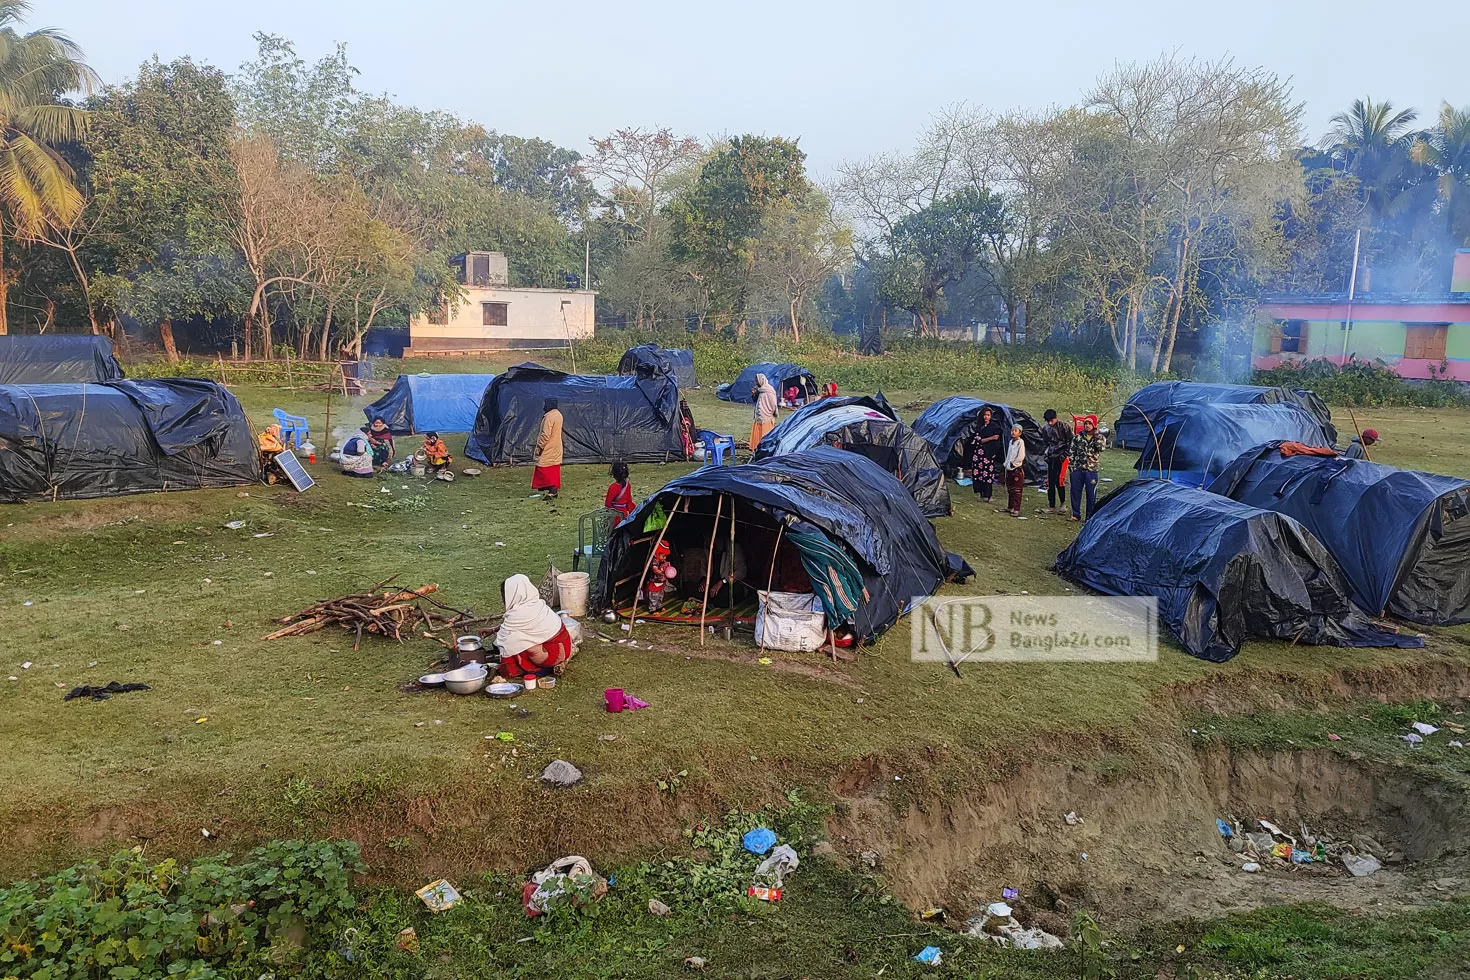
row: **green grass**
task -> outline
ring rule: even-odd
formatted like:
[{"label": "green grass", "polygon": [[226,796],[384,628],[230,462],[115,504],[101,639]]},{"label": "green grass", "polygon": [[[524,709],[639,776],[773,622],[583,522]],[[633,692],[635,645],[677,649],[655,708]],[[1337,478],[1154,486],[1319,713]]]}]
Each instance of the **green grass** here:
[{"label": "green grass", "polygon": [[[396,478],[373,484],[340,478],[319,464],[320,485],[304,495],[266,487],[11,507],[0,512],[0,627],[6,638],[0,697],[9,750],[0,757],[0,828],[8,837],[0,874],[21,874],[146,838],[183,854],[209,848],[200,827],[229,843],[278,834],[349,833],[361,841],[370,863],[392,878],[408,878],[447,860],[482,869],[523,859],[513,840],[522,820],[545,819],[546,802],[528,779],[552,758],[567,757],[589,771],[589,792],[557,810],[565,846],[620,858],[656,850],[671,825],[692,806],[754,804],[803,785],[820,793],[848,766],[877,755],[910,776],[883,792],[897,807],[966,786],[1021,759],[1104,757],[1126,767],[1183,729],[1168,696],[1174,686],[1222,682],[1312,691],[1344,667],[1402,667],[1463,656],[1466,630],[1438,631],[1425,651],[1348,650],[1253,643],[1228,665],[1210,666],[1167,644],[1158,663],[1142,665],[970,665],[960,681],[938,665],[911,663],[906,621],[853,665],[826,669],[818,657],[795,657],[807,674],[760,666],[746,643],[711,642],[734,660],[686,659],[699,648],[687,629],[638,627],[661,650],[634,650],[592,639],[560,688],[524,699],[525,717],[497,701],[398,691],[437,657],[433,644],[367,639],[356,654],[345,632],[262,643],[274,617],[397,574],[400,584],[439,583],[447,600],[483,613],[498,611],[498,583],[511,572],[544,573],[549,558],[568,568],[578,515],[599,506],[608,480],[602,467],[568,467],[563,498],[554,506],[528,498],[529,471],[503,468],[447,485]],[[1059,520],[1007,520],[956,486],[956,516],[937,522],[943,543],[966,557],[980,574],[953,594],[1064,594],[1068,586],[1047,570],[1076,527]],[[1394,408],[1358,418],[1385,433],[1384,461],[1470,475],[1470,412]],[[325,394],[244,387],[236,391],[258,425],[278,406],[306,414],[319,432],[325,424]],[[1062,392],[970,390],[1032,410],[1115,409]],[[743,434],[750,409],[718,402],[708,386],[690,398],[701,425]],[[99,702],[61,702],[65,687],[112,680],[148,682],[154,690]],[[632,715],[608,716],[600,692],[613,685],[633,691],[655,707]],[[634,466],[633,485],[640,498],[688,466]],[[932,384],[890,390],[895,406],[949,393]],[[1104,475],[1120,483],[1131,475],[1131,454],[1105,455]],[[626,806],[642,807],[642,820],[611,828],[599,813]],[[360,424],[362,398],[350,407],[335,397],[332,424]],[[422,509],[398,513],[366,508],[406,497],[426,500]],[[681,769],[689,773],[671,795],[655,785]],[[449,359],[434,369],[487,369],[484,363]],[[485,736],[514,732],[515,755]]]}]

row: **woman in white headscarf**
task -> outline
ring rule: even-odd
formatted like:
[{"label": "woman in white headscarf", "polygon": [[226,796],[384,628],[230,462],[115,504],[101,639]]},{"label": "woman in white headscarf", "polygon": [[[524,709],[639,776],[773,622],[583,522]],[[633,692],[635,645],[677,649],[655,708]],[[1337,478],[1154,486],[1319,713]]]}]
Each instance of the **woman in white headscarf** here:
[{"label": "woman in white headscarf", "polygon": [[754,399],[754,417],[749,444],[752,451],[756,450],[762,438],[775,426],[778,400],[775,388],[765,374],[757,374],[752,394]]},{"label": "woman in white headscarf", "polygon": [[560,674],[563,666],[572,656],[573,648],[571,637],[560,616],[542,599],[529,578],[522,574],[515,574],[502,583],[502,593],[506,611],[495,641],[501,655],[500,673],[507,677],[518,678],[529,674],[539,676],[549,673]]}]

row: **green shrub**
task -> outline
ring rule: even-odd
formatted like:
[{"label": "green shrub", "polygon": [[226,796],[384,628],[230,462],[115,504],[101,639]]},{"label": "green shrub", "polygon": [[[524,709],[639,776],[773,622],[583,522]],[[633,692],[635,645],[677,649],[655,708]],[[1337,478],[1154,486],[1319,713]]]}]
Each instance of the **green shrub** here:
[{"label": "green shrub", "polygon": [[1286,365],[1254,372],[1253,384],[1311,389],[1328,403],[1356,407],[1417,406],[1422,407],[1463,407],[1470,403],[1470,395],[1465,387],[1454,381],[1439,378],[1412,385],[1382,362],[1352,359],[1340,366],[1325,359],[1316,359],[1297,365]]},{"label": "green shrub", "polygon": [[167,976],[199,980],[227,976],[231,967],[271,959],[271,944],[297,928],[308,928],[352,907],[351,876],[364,870],[356,844],[350,841],[274,841],[252,851],[237,865],[225,854],[203,858],[186,867],[171,859],[155,864],[145,859],[139,848],[119,852],[106,863],[82,863],[40,881],[23,881],[0,891],[0,976],[39,980],[86,977],[132,980]]}]

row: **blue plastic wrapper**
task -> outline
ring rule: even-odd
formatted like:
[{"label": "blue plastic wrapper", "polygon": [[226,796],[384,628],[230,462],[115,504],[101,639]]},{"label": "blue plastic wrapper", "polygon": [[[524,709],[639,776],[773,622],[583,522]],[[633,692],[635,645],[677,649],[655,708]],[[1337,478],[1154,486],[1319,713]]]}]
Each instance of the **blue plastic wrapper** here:
[{"label": "blue plastic wrapper", "polygon": [[743,845],[747,851],[760,855],[764,854],[775,844],[777,837],[775,833],[766,827],[758,827],[743,835]]},{"label": "blue plastic wrapper", "polygon": [[1233,831],[1230,825],[1222,819],[1217,818],[1217,827],[1222,837],[1227,838],[1233,837]]},{"label": "blue plastic wrapper", "polygon": [[936,946],[927,946],[912,958],[913,960],[925,965],[936,966],[941,964],[942,952],[940,948]]}]

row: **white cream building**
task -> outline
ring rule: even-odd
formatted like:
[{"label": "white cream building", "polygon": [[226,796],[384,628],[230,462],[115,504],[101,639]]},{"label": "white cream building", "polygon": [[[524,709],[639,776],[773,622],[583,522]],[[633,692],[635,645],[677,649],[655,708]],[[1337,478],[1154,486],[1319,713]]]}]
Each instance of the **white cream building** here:
[{"label": "white cream building", "polygon": [[419,315],[410,324],[410,345],[404,356],[492,351],[523,348],[557,348],[594,336],[596,291],[584,289],[552,289],[508,286],[508,264],[503,252],[471,252],[453,259],[463,295],[437,315]]}]

